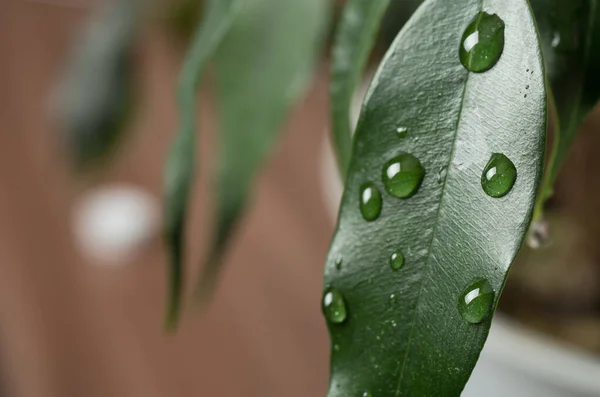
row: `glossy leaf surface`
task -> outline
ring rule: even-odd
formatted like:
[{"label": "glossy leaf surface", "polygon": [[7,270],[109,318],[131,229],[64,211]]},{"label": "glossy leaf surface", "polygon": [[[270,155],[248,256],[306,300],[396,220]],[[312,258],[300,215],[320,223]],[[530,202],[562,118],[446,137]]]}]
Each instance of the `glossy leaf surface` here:
[{"label": "glossy leaf surface", "polygon": [[[343,299],[345,312],[344,322],[327,321],[333,345],[329,397],[372,396],[459,396],[474,367],[487,336],[493,311],[510,267],[521,246],[531,219],[542,171],[547,111],[543,60],[533,15],[526,0],[428,0],[418,9],[392,45],[370,87],[357,128],[341,211],[325,270],[325,291],[336,290]],[[491,69],[478,73],[468,72],[458,56],[464,32],[480,13],[496,14],[505,23],[503,52]],[[386,163],[406,153],[413,155],[425,169],[421,185],[414,183],[416,173],[408,173],[414,186],[409,195],[392,195],[387,191],[383,180],[408,170],[401,164],[387,173]],[[504,155],[517,169],[515,183],[500,197],[490,197],[482,186],[482,174],[488,166],[488,179],[493,179],[489,162],[495,152]],[[382,208],[378,219],[367,222],[361,213],[360,190],[368,181],[382,192]],[[390,258],[401,249],[402,266],[390,266]],[[405,137],[398,136],[397,127],[406,127],[409,132]]]}]

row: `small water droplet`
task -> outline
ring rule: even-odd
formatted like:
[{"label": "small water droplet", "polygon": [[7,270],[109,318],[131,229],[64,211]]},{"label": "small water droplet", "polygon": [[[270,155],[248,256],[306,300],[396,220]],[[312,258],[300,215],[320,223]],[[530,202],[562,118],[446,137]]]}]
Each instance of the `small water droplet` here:
[{"label": "small water droplet", "polygon": [[463,319],[470,323],[476,324],[481,322],[488,317],[494,302],[495,293],[491,285],[487,279],[478,279],[467,286],[459,297],[458,306],[458,310]]},{"label": "small water droplet", "polygon": [[397,300],[397,295],[393,293],[392,293],[389,298],[390,299],[390,303],[394,304]]},{"label": "small water droplet", "polygon": [[561,39],[561,35],[559,31],[555,31],[553,37],[552,42],[551,44],[553,48],[556,48],[560,46]]},{"label": "small water droplet", "polygon": [[340,346],[337,344],[336,343],[333,347],[334,351],[336,351],[336,352],[340,351]]},{"label": "small water droplet", "polygon": [[381,194],[379,190],[373,183],[367,182],[362,185],[360,189],[360,210],[364,219],[369,222],[376,220],[379,216],[381,212],[382,204],[382,198]]},{"label": "small water droplet", "polygon": [[439,184],[440,184],[445,180],[447,172],[447,168],[446,167],[442,167],[438,173],[437,182]]},{"label": "small water droplet", "polygon": [[331,323],[335,324],[339,324],[343,323],[346,319],[347,315],[346,304],[344,298],[342,294],[339,290],[334,287],[330,287],[325,290],[323,295],[322,308],[324,314],[327,320]]},{"label": "small water droplet", "polygon": [[337,270],[341,270],[343,263],[343,258],[341,257],[337,257],[335,261],[335,266]]},{"label": "small water droplet", "polygon": [[551,241],[550,227],[548,222],[543,218],[536,221],[530,228],[529,233],[527,239],[527,243],[530,248],[535,249],[539,249],[545,247],[549,245]]},{"label": "small water droplet", "polygon": [[392,327],[397,327],[397,322],[393,320],[391,322]]},{"label": "small water droplet", "polygon": [[483,189],[489,196],[497,198],[502,197],[508,193],[512,188],[517,178],[517,171],[515,165],[504,154],[498,153],[493,153],[488,163],[482,172],[481,182]]},{"label": "small water droplet", "polygon": [[489,14],[485,12],[480,12],[467,28],[462,37],[459,53],[460,61],[467,70],[478,73],[487,71],[493,67],[501,57],[504,47],[504,35],[505,25],[502,19],[495,14]]},{"label": "small water droplet", "polygon": [[404,265],[405,258],[403,252],[400,250],[395,251],[390,257],[390,265],[392,269],[396,271],[397,270],[401,269]]},{"label": "small water droplet", "polygon": [[384,165],[382,178],[386,190],[389,194],[398,198],[407,198],[413,196],[419,189],[422,183],[425,174],[425,170],[418,159],[412,155],[407,153],[403,153],[393,158]]},{"label": "small water droplet", "polygon": [[365,391],[362,395],[362,397],[373,397],[371,393],[369,391]]},{"label": "small water droplet", "polygon": [[396,130],[398,137],[403,138],[407,136],[408,132],[408,128],[404,127],[398,127]]}]

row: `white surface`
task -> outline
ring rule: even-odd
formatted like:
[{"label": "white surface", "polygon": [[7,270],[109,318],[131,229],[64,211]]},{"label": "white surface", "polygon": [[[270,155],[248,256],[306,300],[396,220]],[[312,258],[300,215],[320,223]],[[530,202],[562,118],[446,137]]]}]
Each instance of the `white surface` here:
[{"label": "white surface", "polygon": [[149,240],[157,235],[160,221],[158,200],[147,192],[135,186],[125,185],[111,185],[95,189],[83,195],[74,210],[73,219],[73,227],[78,248],[88,258],[101,264],[114,265],[124,264],[134,259],[141,249]]}]

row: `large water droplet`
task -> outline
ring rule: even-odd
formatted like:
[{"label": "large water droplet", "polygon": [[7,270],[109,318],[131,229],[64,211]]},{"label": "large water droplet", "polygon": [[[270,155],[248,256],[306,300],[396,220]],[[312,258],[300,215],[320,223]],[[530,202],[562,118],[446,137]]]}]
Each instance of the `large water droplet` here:
[{"label": "large water droplet", "polygon": [[403,253],[399,250],[397,251],[391,255],[390,260],[390,265],[393,270],[398,270],[402,268],[404,264],[404,257]]},{"label": "large water droplet", "polygon": [[505,25],[502,19],[495,14],[489,14],[485,12],[480,12],[467,28],[462,37],[459,52],[460,61],[467,70],[478,73],[487,71],[493,67],[501,57],[504,47],[504,35]]},{"label": "large water droplet", "polygon": [[323,295],[322,308],[324,314],[328,322],[335,324],[341,324],[346,320],[347,314],[346,306],[344,298],[342,294],[339,290],[334,287],[330,287],[325,290]]},{"label": "large water droplet", "polygon": [[493,153],[488,163],[484,169],[482,174],[481,181],[483,189],[489,196],[497,198],[502,197],[508,193],[512,189],[517,177],[517,171],[515,165],[504,154],[498,153]]},{"label": "large water droplet", "polygon": [[379,216],[381,212],[382,204],[382,198],[381,194],[379,190],[373,183],[367,182],[361,186],[360,191],[360,210],[364,219],[368,221],[372,221],[376,220]]},{"label": "large water droplet", "polygon": [[458,310],[463,319],[470,323],[476,324],[481,322],[488,317],[494,302],[495,293],[491,285],[487,279],[479,279],[470,284],[460,295],[458,303]]},{"label": "large water droplet", "polygon": [[404,153],[393,158],[384,165],[383,172],[383,181],[387,192],[393,196],[400,198],[406,198],[410,197],[416,193],[420,187],[424,177],[425,171],[419,160],[411,154]]}]

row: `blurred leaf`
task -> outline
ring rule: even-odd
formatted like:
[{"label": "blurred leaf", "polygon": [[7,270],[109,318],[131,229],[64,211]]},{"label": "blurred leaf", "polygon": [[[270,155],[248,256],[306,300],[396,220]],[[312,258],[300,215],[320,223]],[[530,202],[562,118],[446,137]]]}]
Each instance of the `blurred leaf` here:
[{"label": "blurred leaf", "polygon": [[65,132],[70,155],[76,167],[84,168],[98,163],[109,155],[120,138],[131,109],[133,85],[131,52],[134,42],[140,5],[136,0],[119,0],[93,18],[75,49],[69,65],[57,89],[57,118]]},{"label": "blurred leaf", "polygon": [[178,0],[170,3],[166,18],[168,28],[178,36],[186,40],[188,40],[193,34],[196,28],[202,19],[202,13],[204,6],[204,0]]},{"label": "blurred leaf", "polygon": [[185,235],[185,220],[189,203],[190,193],[194,178],[196,136],[196,92],[206,65],[214,53],[230,27],[244,0],[207,0],[207,9],[201,25],[199,25],[193,39],[181,73],[178,89],[179,121],[179,131],[174,142],[167,162],[165,174],[165,191],[166,201],[165,216],[166,238],[171,258],[170,269],[170,280],[166,324],[167,328],[174,328],[177,324],[180,314],[181,308],[183,277],[183,258]]},{"label": "blurred leaf", "polygon": [[352,139],[350,121],[350,111],[354,94],[361,80],[367,61],[375,42],[381,23],[390,0],[349,0],[343,10],[341,20],[338,27],[332,53],[330,93],[331,103],[332,138],[340,172],[344,177],[350,161],[352,149]]},{"label": "blurred leaf", "polygon": [[[333,344],[329,397],[366,396],[386,397],[407,396],[459,396],[474,367],[488,334],[491,318],[510,266],[521,246],[529,224],[542,171],[547,109],[543,62],[534,19],[526,0],[428,0],[420,7],[400,33],[385,58],[368,91],[357,128],[350,167],[336,231],[327,260],[323,306]],[[504,22],[505,46],[497,64],[484,73],[467,72],[458,57],[462,34],[471,23],[482,24],[481,10],[498,15]],[[503,153],[516,166],[517,180],[506,195],[496,199],[484,193],[500,196],[493,185],[512,174],[504,157],[492,154]],[[462,60],[469,65],[488,58],[469,55]],[[484,278],[489,284],[479,282],[466,296],[467,287]],[[420,175],[417,159],[425,170],[420,188]],[[486,166],[491,158],[497,161],[493,169]],[[481,33],[479,40],[494,37]]]},{"label": "blurred leaf", "polygon": [[216,179],[217,208],[216,215],[216,232],[209,255],[196,291],[197,298],[202,302],[210,297],[220,266],[222,252],[250,194],[251,185],[263,162],[268,155],[289,112],[302,96],[311,80],[327,30],[330,2],[321,0],[248,0],[244,12],[240,13],[226,39],[221,46],[215,59],[216,86],[220,132],[220,153]]},{"label": "blurred leaf", "polygon": [[546,170],[540,195],[536,204],[536,219],[542,216],[544,204],[552,195],[553,186],[578,132],[583,122],[600,97],[600,10],[597,0],[531,0],[532,7],[536,16],[542,42],[548,80],[553,94],[555,137],[549,162]]}]

